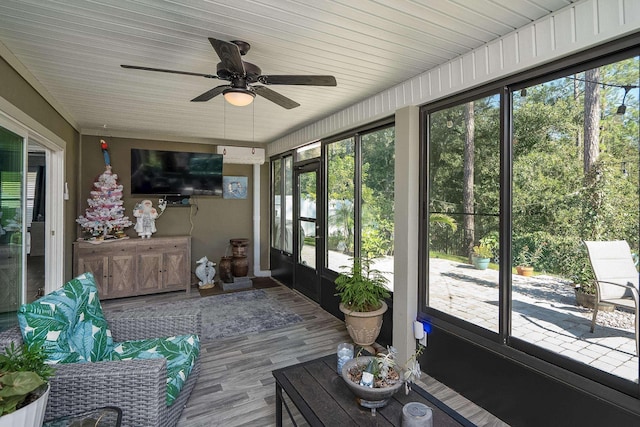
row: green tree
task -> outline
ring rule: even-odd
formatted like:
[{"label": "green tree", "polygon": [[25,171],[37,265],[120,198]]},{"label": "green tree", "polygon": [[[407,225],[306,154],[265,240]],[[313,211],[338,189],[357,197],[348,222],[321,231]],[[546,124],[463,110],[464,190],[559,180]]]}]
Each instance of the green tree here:
[{"label": "green tree", "polygon": [[330,239],[330,249],[335,250],[339,240],[345,243],[344,251],[353,254],[354,246],[354,212],[355,190],[354,182],[355,176],[355,150],[353,137],[330,144],[327,147],[328,157],[327,161],[328,169],[328,180],[327,187],[329,210],[328,224],[338,230],[336,239]]}]

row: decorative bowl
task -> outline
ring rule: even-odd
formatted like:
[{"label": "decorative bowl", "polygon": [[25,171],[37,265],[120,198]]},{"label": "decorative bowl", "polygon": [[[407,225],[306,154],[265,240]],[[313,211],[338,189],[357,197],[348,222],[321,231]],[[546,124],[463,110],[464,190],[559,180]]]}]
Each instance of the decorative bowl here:
[{"label": "decorative bowl", "polygon": [[392,396],[404,385],[404,381],[399,381],[391,386],[380,388],[374,388],[363,386],[358,383],[353,382],[349,377],[349,370],[356,366],[362,366],[366,367],[374,357],[372,356],[361,356],[345,362],[342,368],[341,376],[349,388],[356,397],[359,404],[366,408],[370,408],[375,415],[375,408],[384,407]]}]

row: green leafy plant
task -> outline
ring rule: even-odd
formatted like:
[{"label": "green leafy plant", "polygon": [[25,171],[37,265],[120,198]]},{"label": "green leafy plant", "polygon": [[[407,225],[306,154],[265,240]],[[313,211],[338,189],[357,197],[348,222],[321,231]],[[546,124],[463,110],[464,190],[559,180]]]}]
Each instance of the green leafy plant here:
[{"label": "green leafy plant", "polygon": [[498,255],[499,241],[499,235],[497,231],[492,231],[487,234],[479,241],[481,245],[488,247],[491,252],[493,257]]},{"label": "green leafy plant", "polygon": [[518,255],[517,260],[517,265],[524,267],[532,267],[539,260],[542,255],[542,252],[544,244],[541,244],[536,247],[534,251],[531,251],[528,246],[524,246]]},{"label": "green leafy plant", "polygon": [[490,258],[493,256],[493,252],[490,247],[481,243],[481,244],[477,245],[473,247],[473,255],[478,258]]},{"label": "green leafy plant", "polygon": [[454,218],[448,215],[440,213],[432,213],[429,217],[429,221],[430,225],[435,226],[440,226],[444,228],[449,228],[454,233],[457,229],[457,223]]},{"label": "green leafy plant", "polygon": [[38,345],[29,347],[25,345],[16,348],[12,342],[5,350],[5,354],[0,354],[0,416],[10,413],[31,402],[29,399],[33,392],[45,384],[53,373],[53,368],[45,363],[46,357]]},{"label": "green leafy plant", "polygon": [[571,280],[574,282],[574,286],[576,291],[591,295],[595,295],[596,293],[595,277],[594,276],[590,264],[586,261],[581,262],[583,263],[576,262],[576,266],[574,271],[570,275]]},{"label": "green leafy plant", "polygon": [[342,303],[352,311],[361,312],[375,311],[381,307],[381,300],[390,296],[387,286],[388,280],[381,271],[371,268],[372,259],[366,258],[352,258],[353,264],[349,266],[340,266],[347,271],[340,274],[335,280],[337,293],[335,295],[340,297]]}]

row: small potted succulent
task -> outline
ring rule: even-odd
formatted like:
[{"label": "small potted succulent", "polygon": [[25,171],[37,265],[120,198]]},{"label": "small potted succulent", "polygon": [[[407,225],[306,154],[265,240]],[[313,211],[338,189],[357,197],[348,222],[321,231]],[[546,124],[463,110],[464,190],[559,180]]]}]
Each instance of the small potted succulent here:
[{"label": "small potted succulent", "polygon": [[48,380],[53,373],[53,368],[45,363],[45,355],[37,345],[29,347],[25,345],[16,348],[13,343],[5,349],[4,354],[0,354],[0,427],[19,426],[41,426],[43,421],[49,392]]},{"label": "small potted succulent", "polygon": [[341,302],[339,308],[344,313],[346,327],[354,343],[364,347],[371,346],[377,338],[381,329],[383,316],[388,307],[384,300],[390,296],[387,286],[389,280],[379,271],[371,268],[372,260],[367,258],[353,258],[353,264],[349,266],[341,266],[348,271],[339,275],[335,281],[337,293],[335,295],[340,297]]}]

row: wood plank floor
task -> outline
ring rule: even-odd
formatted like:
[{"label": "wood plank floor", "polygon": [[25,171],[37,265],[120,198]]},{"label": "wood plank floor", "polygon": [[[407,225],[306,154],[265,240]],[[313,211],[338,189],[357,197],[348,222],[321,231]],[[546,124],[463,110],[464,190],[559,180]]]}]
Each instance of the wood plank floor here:
[{"label": "wood plank floor", "polygon": [[[272,370],[323,356],[334,352],[337,343],[350,340],[343,323],[323,310],[315,303],[298,293],[284,286],[264,290],[303,318],[303,322],[285,328],[206,342],[202,342],[201,357],[201,373],[194,390],[182,414],[178,427],[223,426],[275,426],[275,383],[271,374]],[[419,385],[478,425],[483,426],[507,426],[503,422],[424,373]],[[195,289],[190,295],[180,292],[115,300],[103,301],[104,309],[143,306],[149,303],[174,301],[201,297]],[[298,425],[304,425],[298,414],[295,414]]]}]

